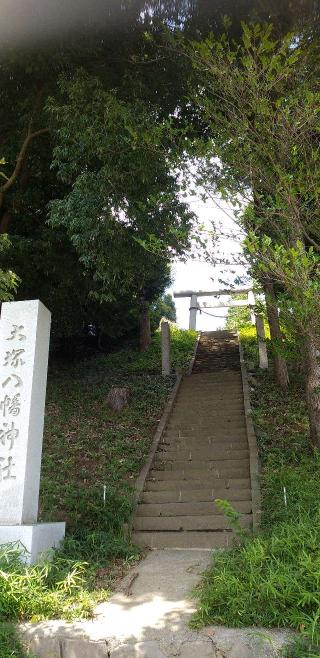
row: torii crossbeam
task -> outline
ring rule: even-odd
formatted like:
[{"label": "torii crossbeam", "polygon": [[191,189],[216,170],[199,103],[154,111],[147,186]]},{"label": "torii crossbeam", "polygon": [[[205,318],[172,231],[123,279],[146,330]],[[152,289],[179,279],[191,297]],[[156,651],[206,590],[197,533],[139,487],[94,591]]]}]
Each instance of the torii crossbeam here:
[{"label": "torii crossbeam", "polygon": [[218,308],[227,307],[244,306],[248,305],[250,307],[254,306],[255,301],[252,288],[243,288],[239,289],[225,289],[210,291],[195,291],[189,290],[176,292],[172,293],[175,298],[185,298],[189,297],[190,299],[189,329],[196,330],[196,325],[197,311],[202,309],[198,304],[198,297],[203,297],[212,296],[216,297],[223,296],[229,296],[235,294],[247,294],[247,300],[218,301],[214,304],[210,305],[206,305],[206,308]]},{"label": "torii crossbeam", "polygon": [[190,298],[189,317],[189,329],[196,330],[197,311],[201,309],[198,303],[198,297],[210,297],[231,296],[237,294],[246,294],[248,298],[241,300],[218,300],[212,304],[205,304],[202,308],[219,308],[238,307],[248,306],[251,312],[251,323],[256,325],[259,348],[259,362],[260,368],[268,368],[268,359],[265,339],[265,335],[263,317],[255,312],[255,297],[252,288],[239,288],[237,289],[225,289],[210,291],[197,291],[189,290],[174,292],[173,295],[176,298]]}]

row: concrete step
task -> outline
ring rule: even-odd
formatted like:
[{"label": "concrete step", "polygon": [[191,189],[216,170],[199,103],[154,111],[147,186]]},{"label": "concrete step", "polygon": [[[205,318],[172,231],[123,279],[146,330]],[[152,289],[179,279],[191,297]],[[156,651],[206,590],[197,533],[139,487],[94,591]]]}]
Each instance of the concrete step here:
[{"label": "concrete step", "polygon": [[214,488],[186,489],[181,489],[149,491],[144,491],[141,497],[141,503],[151,504],[170,503],[200,502],[213,501],[217,498],[230,501],[233,505],[233,502],[250,501],[251,499],[251,492],[250,488],[231,488],[227,489],[223,486],[218,485]]},{"label": "concrete step", "polygon": [[226,371],[217,373],[197,373],[189,375],[184,378],[180,388],[179,393],[186,391],[184,390],[193,391],[196,396],[199,390],[205,388],[216,388],[221,390],[221,386],[234,388],[242,386],[242,381],[241,372],[234,372],[233,369],[230,373]]},{"label": "concrete step", "polygon": [[244,418],[244,412],[243,408],[232,409],[228,404],[225,409],[219,406],[216,407],[212,406],[205,409],[200,409],[193,406],[193,404],[191,409],[189,404],[175,410],[170,419],[169,424],[173,420],[180,423],[182,421],[185,425],[191,423],[201,425],[209,424],[214,421],[219,420],[220,422],[230,420],[236,421]]},{"label": "concrete step", "polygon": [[216,427],[213,421],[210,426],[195,426],[193,423],[186,426],[182,424],[175,427],[168,427],[164,433],[164,436],[169,436],[173,437],[177,436],[181,438],[186,438],[189,436],[197,436],[209,439],[213,439],[221,436],[222,439],[227,438],[231,440],[239,436],[243,436],[247,437],[246,432],[246,425],[244,420],[235,424],[228,422],[221,427]]},{"label": "concrete step", "polygon": [[206,387],[202,390],[197,389],[197,395],[195,392],[183,390],[178,395],[176,400],[177,404],[189,401],[198,404],[205,404],[219,401],[224,402],[227,400],[235,404],[243,401],[243,390],[241,385],[231,388],[227,385],[216,390],[212,389],[211,390]]},{"label": "concrete step", "polygon": [[186,468],[182,470],[157,470],[151,469],[150,474],[150,479],[155,481],[168,480],[182,481],[183,480],[198,480],[209,481],[211,476],[215,479],[221,479],[248,478],[250,474],[249,464],[247,462],[242,466],[232,467],[223,465],[218,468],[217,467],[210,469],[192,469]]},{"label": "concrete step", "polygon": [[225,404],[226,405],[218,404],[197,405],[189,402],[185,402],[176,406],[173,413],[173,416],[183,416],[185,413],[190,421],[200,420],[200,416],[205,419],[206,417],[213,418],[226,414],[228,418],[231,416],[236,418],[244,414],[244,408],[242,404],[237,405]]},{"label": "concrete step", "polygon": [[191,427],[205,428],[218,426],[218,422],[222,425],[232,422],[235,424],[239,423],[239,424],[243,423],[245,417],[243,408],[236,411],[233,411],[229,408],[225,410],[217,409],[211,409],[210,411],[198,413],[191,413],[190,406],[184,411],[174,412],[170,417],[168,424],[169,429],[174,426],[181,425],[186,428]]},{"label": "concrete step", "polygon": [[[152,503],[150,504],[140,503],[137,508],[137,516],[167,517],[172,516],[199,516],[220,515],[222,514],[214,502],[210,501],[198,502],[192,502],[182,502]],[[252,500],[244,500],[242,501],[233,501],[232,505],[237,512],[244,514],[252,514]]]},{"label": "concrete step", "polygon": [[231,399],[233,395],[240,397],[243,396],[243,387],[241,379],[240,377],[238,381],[223,379],[220,376],[216,382],[211,379],[212,375],[210,375],[210,380],[200,382],[198,381],[190,381],[188,384],[186,379],[180,388],[177,399],[181,399],[185,397],[192,399],[206,399],[213,398],[216,396],[221,398],[223,393],[225,393],[226,398]]},{"label": "concrete step", "polygon": [[232,400],[234,395],[236,400],[238,398],[243,398],[243,388],[242,381],[240,380],[236,382],[232,381],[209,382],[209,381],[201,383],[197,382],[191,382],[190,386],[182,384],[177,396],[178,401],[185,398],[196,400],[222,399],[228,398]]},{"label": "concrete step", "polygon": [[233,434],[226,431],[217,433],[213,433],[212,428],[210,432],[181,431],[170,431],[164,433],[162,442],[175,441],[180,442],[185,445],[193,443],[196,445],[202,444],[203,445],[216,445],[239,444],[244,441],[247,446],[247,435],[244,427],[240,430],[239,430]]},{"label": "concrete step", "polygon": [[219,400],[222,402],[229,401],[234,404],[243,402],[243,393],[242,388],[238,387],[227,391],[225,387],[220,387],[219,391],[205,389],[198,391],[198,392],[196,397],[193,392],[183,391],[177,398],[177,403],[181,404],[191,402],[197,404],[205,404],[213,403]]},{"label": "concrete step", "polygon": [[205,433],[193,431],[181,433],[179,430],[168,434],[166,432],[159,443],[159,449],[181,450],[189,451],[202,449],[210,451],[221,452],[225,453],[231,450],[242,451],[248,449],[248,442],[245,428],[231,433],[225,431],[220,433],[206,432]]},{"label": "concrete step", "polygon": [[226,531],[220,532],[134,532],[132,537],[133,541],[137,546],[144,547],[148,547],[152,549],[162,549],[166,548],[183,549],[215,549],[228,548],[234,545],[235,541],[234,533]]},{"label": "concrete step", "polygon": [[186,428],[188,425],[200,427],[205,427],[214,423],[218,427],[224,427],[231,424],[236,427],[242,426],[245,418],[243,410],[233,411],[220,409],[198,412],[192,408],[191,411],[189,406],[188,410],[182,411],[175,411],[169,422],[169,428],[173,425],[182,425]]},{"label": "concrete step", "polygon": [[232,425],[235,427],[244,427],[245,416],[243,411],[235,413],[225,411],[220,413],[219,411],[213,413],[199,414],[191,414],[190,412],[182,413],[183,412],[173,413],[169,420],[167,427],[169,429],[182,428],[187,430],[198,429],[204,430],[212,428],[216,430],[223,429]]},{"label": "concrete step", "polygon": [[204,476],[192,479],[186,480],[180,478],[176,479],[172,478],[168,480],[147,479],[145,485],[145,492],[162,491],[171,491],[184,492],[198,490],[206,490],[211,489],[218,493],[219,490],[227,490],[231,492],[240,489],[246,490],[251,488],[251,482],[249,477],[233,478],[228,477],[216,478],[210,472],[206,472],[205,477]]},{"label": "concrete step", "polygon": [[247,456],[241,459],[210,459],[182,460],[178,459],[172,460],[156,457],[153,463],[153,470],[178,471],[180,470],[186,472],[195,470],[200,471],[212,471],[224,469],[224,470],[231,469],[238,469],[249,468],[249,460]]},{"label": "concrete step", "polygon": [[189,439],[198,440],[202,440],[207,442],[230,441],[230,442],[241,439],[247,439],[246,426],[244,423],[235,425],[226,423],[224,427],[214,428],[214,422],[210,428],[205,428],[190,426],[188,428],[180,426],[170,428],[163,434],[163,440],[167,438],[172,439],[176,438],[180,440],[185,440]]},{"label": "concrete step", "polygon": [[[166,517],[136,516],[134,523],[134,531],[193,531],[222,530],[231,529],[230,522],[227,518],[222,515],[207,515],[195,516],[170,516]],[[247,514],[242,516],[240,520],[242,527],[250,528],[252,524],[252,514]]]},{"label": "concrete step", "polygon": [[222,461],[236,459],[249,459],[249,449],[244,448],[240,450],[233,448],[220,447],[203,445],[199,442],[197,447],[191,448],[183,444],[179,446],[175,444],[168,445],[160,444],[156,454],[157,459],[171,462],[177,460],[191,461],[216,460]]},{"label": "concrete step", "polygon": [[170,451],[174,451],[180,454],[182,453],[197,452],[198,450],[211,452],[211,454],[217,454],[221,452],[236,451],[243,451],[248,450],[248,443],[246,439],[240,440],[228,441],[227,439],[223,440],[208,439],[204,439],[192,437],[186,438],[165,438],[159,444],[159,451],[165,450]]},{"label": "concrete step", "polygon": [[222,381],[225,379],[229,379],[232,381],[236,381],[237,378],[241,380],[241,373],[237,371],[235,373],[232,368],[230,371],[223,369],[223,372],[210,373],[206,372],[200,373],[199,372],[193,373],[193,372],[184,379],[183,385],[186,385],[192,381],[198,381],[198,383],[208,381],[211,382],[209,383]]},{"label": "concrete step", "polygon": [[248,441],[244,429],[241,433],[229,436],[227,432],[220,434],[200,434],[192,432],[184,435],[177,433],[167,435],[166,432],[159,443],[159,449],[177,450],[181,451],[182,450],[189,451],[202,449],[210,451],[211,450],[227,452],[230,450],[242,451],[248,449]]},{"label": "concrete step", "polygon": [[196,433],[209,436],[214,436],[220,434],[228,436],[228,434],[243,431],[244,433],[245,429],[244,419],[238,420],[237,422],[233,423],[226,421],[218,423],[218,419],[212,419],[211,424],[203,424],[191,422],[187,425],[184,420],[180,423],[176,421],[171,421],[168,425],[167,432],[171,433],[178,432],[182,435],[188,433]]},{"label": "concrete step", "polygon": [[206,372],[201,373],[197,372],[190,375],[186,376],[183,381],[183,388],[196,382],[198,386],[206,382],[211,385],[218,384],[221,382],[229,381],[233,384],[241,380],[241,373],[238,371],[233,371],[233,369],[229,371],[224,369],[223,372],[210,373]]}]

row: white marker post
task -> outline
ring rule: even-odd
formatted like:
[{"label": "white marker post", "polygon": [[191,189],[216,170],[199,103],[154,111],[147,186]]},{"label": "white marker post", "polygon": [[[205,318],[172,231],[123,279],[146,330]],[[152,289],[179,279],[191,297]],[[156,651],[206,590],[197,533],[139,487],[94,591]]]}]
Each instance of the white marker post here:
[{"label": "white marker post", "polygon": [[51,314],[39,300],[26,301],[3,303],[0,324],[0,544],[19,542],[28,551],[27,562],[32,563],[36,561],[40,553],[58,545],[65,535],[65,523],[37,523],[42,446]]},{"label": "white marker post", "polygon": [[258,342],[259,361],[259,365],[260,369],[268,369],[268,359],[267,348],[265,338],[265,333],[263,316],[257,314],[255,318],[256,320],[256,327]]},{"label": "white marker post", "polygon": [[162,376],[169,376],[171,371],[170,354],[170,324],[166,321],[161,321],[161,341],[162,363]]}]

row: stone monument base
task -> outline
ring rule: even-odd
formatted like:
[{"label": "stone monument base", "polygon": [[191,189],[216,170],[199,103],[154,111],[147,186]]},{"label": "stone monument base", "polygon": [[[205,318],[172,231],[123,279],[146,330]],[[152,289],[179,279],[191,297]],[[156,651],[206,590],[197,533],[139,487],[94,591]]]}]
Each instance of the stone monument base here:
[{"label": "stone monument base", "polygon": [[23,561],[27,564],[33,564],[39,559],[42,553],[59,546],[65,535],[65,522],[58,522],[56,523],[41,523],[30,525],[0,525],[0,545],[11,543],[19,543],[22,549],[26,549],[26,555],[22,555]]}]

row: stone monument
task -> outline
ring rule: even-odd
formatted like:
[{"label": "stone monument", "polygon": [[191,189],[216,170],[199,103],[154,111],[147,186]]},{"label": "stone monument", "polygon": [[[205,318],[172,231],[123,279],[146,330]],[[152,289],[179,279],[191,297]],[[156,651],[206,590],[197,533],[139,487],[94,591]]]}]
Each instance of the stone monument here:
[{"label": "stone monument", "polygon": [[51,314],[39,300],[7,302],[2,304],[0,324],[0,544],[19,542],[27,551],[25,560],[30,563],[34,563],[42,552],[59,545],[65,534],[65,523],[37,523],[41,462],[45,402]]}]

